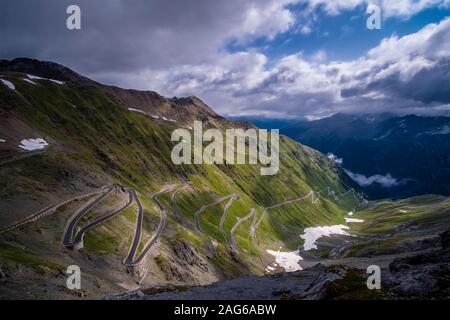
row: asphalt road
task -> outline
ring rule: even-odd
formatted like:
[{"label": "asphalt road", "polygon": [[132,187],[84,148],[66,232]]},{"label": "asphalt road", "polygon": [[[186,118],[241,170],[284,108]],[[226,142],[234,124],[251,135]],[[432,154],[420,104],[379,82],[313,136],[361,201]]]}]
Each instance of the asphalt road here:
[{"label": "asphalt road", "polygon": [[67,247],[77,248],[81,248],[83,243],[83,238],[86,232],[90,230],[112,218],[128,208],[133,204],[133,190],[128,190],[129,198],[126,204],[122,207],[109,214],[106,214],[100,217],[80,228],[76,233],[72,242],[68,243],[62,243]]},{"label": "asphalt road", "polygon": [[141,238],[142,233],[143,213],[143,209],[138,197],[135,191],[133,189],[132,191],[132,196],[138,207],[136,223],[135,231],[132,244],[129,249],[129,251],[126,257],[123,261],[123,264],[130,267],[135,265],[135,262],[133,260],[134,257],[138,248]]},{"label": "asphalt road", "polygon": [[290,200],[265,208],[260,218],[255,225],[252,225],[251,230],[251,235],[254,241],[258,242],[256,235],[256,230],[258,229],[264,218],[268,213],[269,210],[272,209],[280,207],[285,205],[294,203],[302,201],[312,196],[313,196],[313,191],[310,191],[306,196],[292,200]]},{"label": "asphalt road", "polygon": [[134,259],[135,256],[140,243],[142,233],[143,213],[142,206],[136,194],[134,192],[134,196],[138,206],[138,215],[136,227],[132,245],[128,253],[127,257],[123,260],[123,264],[128,267],[133,266],[141,262],[152,247],[159,239],[165,226],[166,220],[166,211],[161,204],[157,201],[157,197],[162,194],[173,190],[178,185],[171,185],[152,195],[150,199],[154,202],[160,213],[160,222],[157,231],[146,245],[138,257]]},{"label": "asphalt road", "polygon": [[200,221],[200,216],[205,210],[222,202],[236,195],[234,194],[227,196],[217,199],[213,202],[207,205],[202,206],[194,215],[195,223],[195,228],[198,233],[202,239],[206,238],[208,242],[209,243],[205,243],[206,247],[210,249],[212,255],[214,254],[215,250],[211,239],[206,232],[202,229]]},{"label": "asphalt road", "polygon": [[226,242],[228,242],[229,241],[226,233],[224,229],[224,225],[226,218],[228,214],[228,211],[231,206],[236,199],[239,199],[239,194],[235,193],[236,194],[233,194],[231,198],[225,207],[224,210],[223,214],[220,221],[219,228],[222,233],[224,237]]},{"label": "asphalt road", "polygon": [[105,192],[105,189],[110,186],[105,186],[100,189],[94,192],[89,193],[78,196],[50,206],[44,208],[31,215],[28,217],[3,228],[0,228],[0,234],[14,229],[20,226],[36,220],[51,213],[55,211],[60,207],[64,205],[73,201],[96,195]]},{"label": "asphalt road", "polygon": [[[352,194],[355,199],[357,199],[360,204],[364,204],[364,198],[361,203],[361,195],[357,194],[353,188],[339,195],[335,195],[335,192],[330,189],[330,187],[328,187],[318,192],[311,191],[304,197],[292,200],[287,201],[265,208],[260,218],[257,222],[252,224],[250,228],[250,233],[252,238],[255,242],[259,242],[256,236],[256,231],[266,215],[267,215],[269,210],[280,207],[285,205],[294,203],[299,202],[311,197],[312,204],[318,203],[320,197],[324,199],[321,195],[324,191],[328,191],[328,195],[333,197],[333,199],[337,201],[340,198],[348,194]],[[316,195],[316,198],[313,196]]]},{"label": "asphalt road", "polygon": [[[142,251],[136,259],[135,257],[142,239],[143,219],[143,208],[137,195],[134,189],[127,190],[129,197],[127,202],[121,208],[97,218],[83,226],[74,234],[74,228],[84,215],[89,212],[105,199],[110,196],[117,186],[111,185],[102,187],[102,188],[94,192],[76,197],[42,209],[26,218],[9,226],[0,229],[0,233],[6,232],[26,223],[33,221],[54,211],[59,207],[72,201],[92,196],[97,196],[77,210],[67,223],[63,237],[62,242],[65,247],[78,249],[82,247],[84,235],[90,230],[112,218],[128,208],[135,202],[138,208],[137,213],[136,225],[132,243],[130,247],[127,255],[123,261],[123,264],[128,267],[134,266],[142,261],[153,246],[160,238],[165,226],[167,217],[167,213],[164,207],[159,203],[157,199],[159,195],[169,192],[175,189],[178,185],[171,185],[151,195],[151,199],[160,213],[160,219],[158,227],[155,233],[147,243]],[[267,214],[269,210],[311,198],[312,203],[316,203],[322,196],[320,194],[326,191],[329,196],[336,200],[351,193],[355,198],[363,201],[364,199],[352,189],[338,195],[328,187],[318,192],[311,191],[306,196],[296,199],[287,201],[265,208],[259,219],[257,220],[256,209],[252,209],[250,214],[240,218],[232,228],[230,232],[230,236],[229,241],[224,229],[224,224],[228,215],[228,210],[236,199],[239,199],[239,194],[235,193],[231,195],[220,198],[209,204],[201,207],[194,215],[195,224],[194,228],[196,233],[204,240],[207,239],[206,247],[210,247],[212,254],[216,251],[208,234],[202,228],[200,221],[200,215],[209,208],[229,199],[220,220],[219,228],[224,235],[226,241],[230,243],[230,248],[232,252],[238,254],[238,249],[235,236],[235,233],[238,227],[253,216],[253,220],[250,228],[249,233],[253,240],[257,243],[256,231]],[[190,184],[186,183],[172,194],[172,202],[175,214],[178,218],[182,218],[176,202],[176,198],[183,189]]]},{"label": "asphalt road", "polygon": [[179,218],[181,218],[182,217],[178,206],[176,200],[177,196],[188,186],[191,184],[189,183],[187,183],[185,184],[175,192],[172,195],[172,204],[174,209],[175,215]]},{"label": "asphalt road", "polygon": [[66,247],[73,247],[72,239],[74,232],[74,228],[77,223],[81,218],[95,207],[101,202],[109,196],[115,190],[115,186],[109,186],[106,191],[95,198],[87,204],[76,211],[74,215],[70,218],[66,225],[65,231],[63,237],[62,244]]},{"label": "asphalt road", "polygon": [[255,218],[253,219],[255,222],[256,213],[256,209],[254,208],[252,208],[250,213],[246,216],[239,218],[235,225],[232,228],[230,232],[230,248],[233,253],[237,254],[239,253],[238,248],[234,234],[238,227],[244,222],[249,219],[253,216]]}]

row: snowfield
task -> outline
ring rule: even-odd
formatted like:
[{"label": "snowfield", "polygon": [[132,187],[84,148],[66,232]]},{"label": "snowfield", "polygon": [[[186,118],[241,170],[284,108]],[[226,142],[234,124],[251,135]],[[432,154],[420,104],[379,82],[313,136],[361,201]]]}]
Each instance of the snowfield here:
[{"label": "snowfield", "polygon": [[[133,108],[128,108],[128,110],[134,112],[142,114],[148,116],[150,116],[155,119],[160,119],[160,117],[159,116],[150,114],[142,110]],[[175,120],[172,121],[176,122]]]},{"label": "snowfield", "polygon": [[28,151],[41,150],[48,146],[48,142],[41,138],[36,138],[38,139],[24,139],[21,141],[21,145],[19,145],[20,148]]},{"label": "snowfield", "polygon": [[439,130],[434,132],[434,133],[431,134],[434,135],[445,135],[450,134],[450,126],[445,126],[439,129]]},{"label": "snowfield", "polygon": [[363,223],[364,221],[363,219],[349,218],[345,218],[346,223]]},{"label": "snowfield", "polygon": [[333,225],[335,226],[314,227],[310,228],[306,228],[304,231],[305,233],[299,237],[305,240],[304,245],[304,251],[308,251],[312,249],[317,249],[316,242],[319,239],[324,236],[329,237],[332,235],[351,235],[345,231],[350,227],[343,225]]},{"label": "snowfield", "polygon": [[129,111],[138,113],[146,115],[148,114],[142,110],[138,109],[130,108],[128,108]]},{"label": "snowfield", "polygon": [[66,84],[64,82],[53,79],[45,78],[41,77],[28,74],[27,73],[27,77],[32,80],[45,80],[53,82],[58,84],[62,85]]},{"label": "snowfield", "polygon": [[[266,251],[271,255],[275,257],[275,262],[280,266],[284,268],[286,272],[293,272],[302,270],[302,268],[299,264],[298,261],[303,260],[301,256],[296,252],[284,252],[268,250]],[[269,271],[273,271],[275,268],[269,266],[267,269]]]},{"label": "snowfield", "polygon": [[266,268],[266,271],[270,272],[275,270],[275,267],[269,266]]},{"label": "snowfield", "polygon": [[25,78],[22,79],[22,80],[31,84],[36,85],[36,83],[29,79]]},{"label": "snowfield", "polygon": [[9,89],[14,90],[15,90],[15,87],[13,83],[9,81],[4,79],[0,79],[4,85],[6,85]]}]

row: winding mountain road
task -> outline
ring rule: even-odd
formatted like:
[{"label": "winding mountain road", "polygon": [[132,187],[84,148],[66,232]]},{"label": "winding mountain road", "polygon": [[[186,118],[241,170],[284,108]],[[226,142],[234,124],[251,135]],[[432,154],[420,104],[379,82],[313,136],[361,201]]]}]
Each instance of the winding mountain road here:
[{"label": "winding mountain road", "polygon": [[78,209],[71,218],[67,222],[65,230],[62,241],[62,244],[66,247],[72,248],[76,246],[74,244],[72,241],[75,226],[81,218],[89,212],[94,208],[101,202],[111,195],[114,190],[115,190],[115,186],[110,186],[105,192],[96,197],[90,201],[85,205]]},{"label": "winding mountain road", "polygon": [[132,244],[128,253],[126,257],[123,261],[123,264],[128,267],[132,267],[141,262],[152,247],[159,239],[161,235],[165,225],[166,221],[166,211],[161,204],[157,201],[157,197],[162,194],[171,191],[177,187],[177,185],[171,185],[151,195],[151,200],[154,202],[160,213],[160,222],[156,232],[145,246],[142,251],[136,259],[134,258],[140,243],[142,233],[143,217],[143,209],[141,204],[137,196],[133,190],[135,200],[138,206],[138,216],[136,224],[135,232]]},{"label": "winding mountain road", "polygon": [[189,182],[187,182],[180,188],[175,192],[172,195],[172,204],[174,209],[175,215],[179,218],[183,217],[182,216],[176,200],[179,194],[187,187],[191,185],[191,183]]},{"label": "winding mountain road", "polygon": [[256,231],[259,227],[265,217],[268,213],[269,210],[280,207],[285,205],[294,203],[302,201],[311,197],[313,197],[313,191],[310,191],[306,196],[299,198],[291,200],[290,200],[265,208],[261,216],[255,225],[252,224],[250,232],[251,232],[252,239],[256,242],[258,242],[258,240],[256,236]]},{"label": "winding mountain road", "polygon": [[[187,182],[180,187],[176,184],[170,185],[151,195],[151,200],[159,212],[160,217],[158,228],[136,258],[141,242],[143,230],[143,208],[135,190],[131,189],[127,190],[128,194],[128,200],[124,205],[112,212],[105,214],[82,226],[75,233],[75,227],[83,217],[113,193],[120,186],[114,185],[107,185],[93,192],[75,197],[42,209],[21,221],[0,229],[0,234],[10,230],[54,212],[61,206],[73,201],[93,196],[95,197],[82,206],[71,216],[66,225],[62,240],[64,246],[71,249],[81,249],[83,245],[83,237],[89,231],[119,214],[136,203],[137,207],[137,216],[133,239],[126,256],[122,262],[125,267],[133,267],[142,262],[148,253],[160,238],[166,224],[167,214],[166,210],[157,198],[162,194],[176,190],[171,197],[174,213],[177,218],[183,218],[176,201],[178,195],[191,183]],[[270,210],[286,205],[302,201],[310,198],[313,204],[317,203],[321,198],[327,200],[321,193],[327,192],[327,196],[337,200],[351,193],[360,205],[368,203],[366,199],[352,189],[338,195],[329,187],[317,192],[311,191],[305,196],[273,205],[264,209],[258,220],[256,208],[252,208],[249,214],[238,219],[232,228],[228,237],[224,229],[224,225],[228,216],[228,212],[234,201],[241,197],[236,193],[217,199],[209,204],[203,206],[194,213],[194,231],[205,243],[205,248],[210,249],[211,254],[215,255],[215,248],[211,238],[202,227],[200,220],[200,215],[209,208],[229,200],[225,206],[219,224],[219,228],[230,247],[232,254],[239,254],[235,233],[241,224],[253,217],[249,230],[249,234],[254,242],[258,243],[256,231]],[[148,270],[144,274],[143,280]]]},{"label": "winding mountain road", "polygon": [[223,235],[226,242],[228,242],[229,241],[226,233],[224,229],[224,224],[228,214],[228,211],[231,206],[235,200],[240,198],[239,194],[235,193],[236,194],[233,194],[226,206],[225,206],[223,214],[220,221],[219,228]]},{"label": "winding mountain road", "polygon": [[[113,213],[106,214],[100,217],[80,228],[75,234],[72,242],[73,229],[76,223],[81,217],[76,217],[77,215],[69,220],[66,229],[63,239],[63,244],[65,247],[73,249],[73,248],[80,249],[83,247],[83,238],[86,232],[90,231],[90,230],[112,218],[128,208],[133,204],[134,195],[132,190],[128,190],[129,198],[126,204],[120,208],[112,212]],[[83,215],[88,212],[85,207],[80,211],[84,211]],[[90,210],[94,207],[92,207],[88,210]]]},{"label": "winding mountain road", "polygon": [[239,218],[235,225],[232,228],[230,232],[230,248],[232,252],[233,253],[237,255],[239,253],[237,244],[235,236],[235,232],[240,225],[249,219],[253,216],[255,222],[256,213],[256,209],[252,208],[250,213],[247,215],[243,217]]},{"label": "winding mountain road", "polygon": [[[171,191],[177,187],[177,185],[171,185],[151,195],[151,199],[160,212],[160,220],[159,225],[155,233],[145,246],[139,256],[135,258],[141,241],[143,226],[143,208],[135,190],[131,189],[127,191],[129,195],[128,201],[121,207],[111,213],[106,214],[93,220],[82,227],[74,234],[74,228],[81,218],[109,196],[115,190],[115,186],[110,187],[97,197],[92,200],[87,204],[77,210],[67,223],[62,242],[65,247],[73,249],[79,249],[83,247],[83,236],[90,230],[112,218],[136,203],[137,207],[137,216],[135,229],[132,242],[127,255],[122,263],[127,267],[132,267],[141,262],[153,246],[159,239],[162,233],[166,223],[166,211],[161,204],[157,201],[157,197],[162,194]],[[177,195],[185,186],[184,184],[183,187],[176,191]]]},{"label": "winding mountain road", "polygon": [[206,210],[211,207],[219,204],[226,200],[235,196],[237,194],[234,194],[227,196],[217,199],[213,202],[207,205],[202,206],[194,215],[195,223],[195,228],[198,233],[202,239],[206,238],[208,243],[205,242],[205,246],[210,249],[211,254],[214,255],[215,251],[215,249],[212,243],[212,241],[208,234],[202,229],[200,221],[200,215]]},{"label": "winding mountain road", "polygon": [[[341,194],[337,195],[329,186],[324,189],[318,192],[312,190],[305,196],[297,199],[291,200],[265,208],[260,218],[256,223],[252,223],[250,229],[250,233],[252,238],[255,243],[259,242],[256,235],[256,230],[258,229],[264,218],[268,214],[268,210],[280,207],[286,205],[302,201],[311,198],[312,203],[315,204],[319,201],[319,198],[322,198],[326,200],[321,194],[326,191],[328,196],[332,196],[334,200],[338,200],[342,197],[348,194],[352,193],[353,197],[361,204],[359,205],[367,203],[363,196],[355,192],[353,188]],[[313,196],[316,195],[316,197]]]},{"label": "winding mountain road", "polygon": [[77,196],[56,204],[48,206],[25,218],[6,227],[0,228],[0,234],[9,231],[26,224],[37,220],[54,212],[60,207],[71,202],[104,193],[106,188],[107,189],[112,186],[104,186],[98,190],[85,194]]}]

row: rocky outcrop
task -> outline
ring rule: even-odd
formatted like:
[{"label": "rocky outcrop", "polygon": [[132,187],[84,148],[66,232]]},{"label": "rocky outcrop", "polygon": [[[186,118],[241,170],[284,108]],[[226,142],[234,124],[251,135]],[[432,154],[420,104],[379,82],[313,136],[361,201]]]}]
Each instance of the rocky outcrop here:
[{"label": "rocky outcrop", "polygon": [[365,298],[370,291],[366,287],[362,272],[354,269],[349,269],[343,266],[326,267],[322,265],[316,265],[315,267],[298,272],[278,274],[274,275],[261,277],[255,276],[246,276],[216,283],[208,286],[196,287],[180,290],[160,290],[146,294],[114,296],[113,299],[188,300],[218,299],[221,300],[238,300],[242,299],[249,300],[297,300],[301,299],[305,300],[351,298]]},{"label": "rocky outcrop", "polygon": [[188,273],[183,270],[180,269],[176,263],[171,257],[167,258],[160,255],[160,256],[156,257],[156,262],[160,269],[163,273],[167,281],[172,282],[185,282],[191,279]]},{"label": "rocky outcrop", "polygon": [[175,243],[173,247],[174,256],[178,261],[181,265],[187,265],[199,268],[201,271],[208,272],[209,270],[208,266],[203,260],[197,250],[186,242],[182,240]]},{"label": "rocky outcrop", "polygon": [[446,298],[450,298],[450,230],[440,235],[440,248],[435,250],[410,257],[397,259],[392,262],[389,267],[390,274],[388,278],[388,284],[393,292],[403,297]]},{"label": "rocky outcrop", "polygon": [[331,289],[330,285],[334,282],[342,278],[346,275],[347,271],[344,267],[340,266],[334,266],[324,270],[324,272],[321,272],[317,278],[312,281],[312,282],[303,294],[299,295],[301,299],[312,300],[318,300],[326,298],[329,294],[329,289]]},{"label": "rocky outcrop", "polygon": [[183,240],[179,240],[172,244],[172,253],[170,256],[162,255],[157,256],[155,260],[160,269],[163,273],[167,281],[174,282],[192,283],[200,275],[207,273],[211,271],[207,263],[197,250],[187,242]]}]

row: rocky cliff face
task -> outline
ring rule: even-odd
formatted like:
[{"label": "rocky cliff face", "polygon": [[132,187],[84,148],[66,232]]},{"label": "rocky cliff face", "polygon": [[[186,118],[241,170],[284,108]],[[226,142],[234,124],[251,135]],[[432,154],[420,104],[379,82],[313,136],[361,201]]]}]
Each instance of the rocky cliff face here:
[{"label": "rocky cliff face", "polygon": [[414,297],[421,298],[450,298],[450,230],[440,235],[440,248],[424,253],[404,258],[400,258],[391,263],[389,267],[389,276],[387,277],[388,285],[393,292],[401,297],[410,298]]}]

